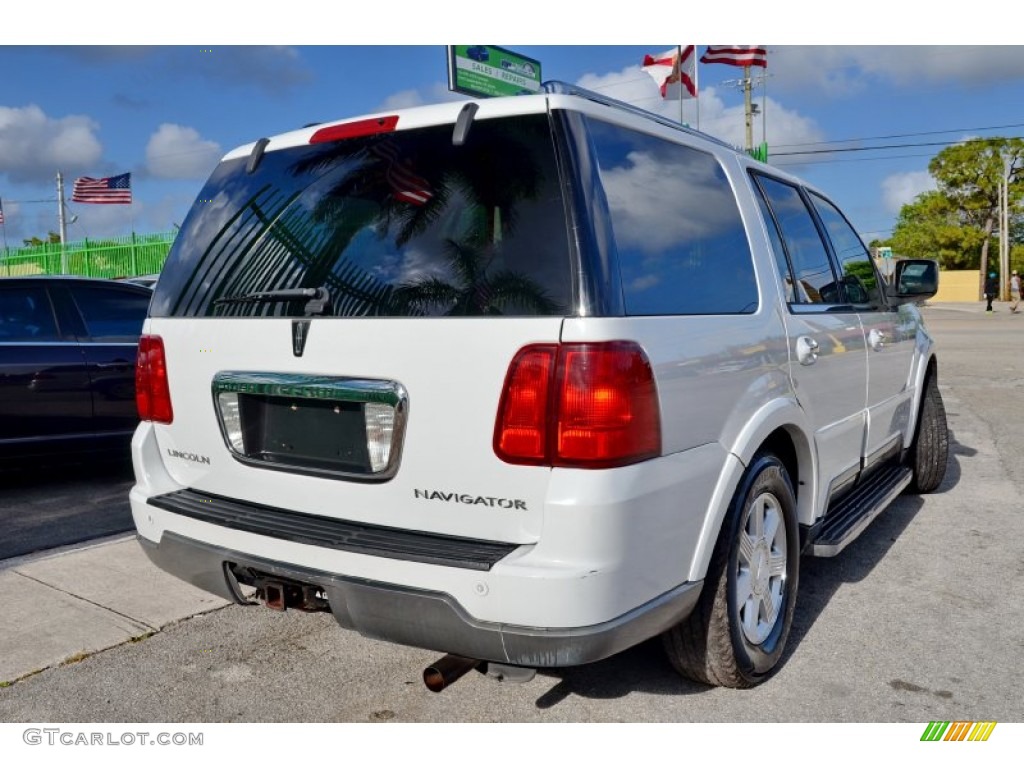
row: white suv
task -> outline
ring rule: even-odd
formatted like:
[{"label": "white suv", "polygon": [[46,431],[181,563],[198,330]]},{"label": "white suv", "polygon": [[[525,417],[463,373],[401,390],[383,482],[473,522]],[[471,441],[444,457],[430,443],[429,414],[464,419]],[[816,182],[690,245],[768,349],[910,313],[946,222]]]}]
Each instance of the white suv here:
[{"label": "white suv", "polygon": [[699,132],[570,86],[549,83],[544,94],[422,107],[309,127],[235,149],[217,167],[179,233],[154,295],[140,347],[137,386],[141,422],[132,444],[137,480],[130,497],[140,541],[154,563],[194,584],[242,603],[245,584],[271,607],[332,611],[341,625],[372,637],[451,653],[426,678],[435,690],[475,665],[508,677],[529,669],[591,663],[660,633],[674,667],[696,680],[739,688],[756,684],[777,668],[792,620],[801,554],[835,555],[907,486],[924,493],[938,487],[946,467],[947,439],[933,346],[915,303],[935,294],[938,267],[931,261],[900,261],[891,281],[883,281],[853,228],[826,195]]}]

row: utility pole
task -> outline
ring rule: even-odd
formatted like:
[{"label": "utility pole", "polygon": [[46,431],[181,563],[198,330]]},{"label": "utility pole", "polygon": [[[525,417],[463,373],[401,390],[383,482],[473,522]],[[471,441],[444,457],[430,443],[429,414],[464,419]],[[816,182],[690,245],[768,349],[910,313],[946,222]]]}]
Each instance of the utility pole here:
[{"label": "utility pole", "polygon": [[1004,172],[1002,182],[1002,198],[1000,246],[1001,246],[1001,294],[1004,300],[1009,300],[1010,252],[1009,196],[1009,184],[1013,161],[1011,156],[1003,156]]},{"label": "utility pole", "polygon": [[744,71],[743,78],[745,117],[745,135],[746,143],[745,148],[749,154],[753,149],[753,121],[752,98],[752,88],[751,69],[750,65],[745,65],[743,69]]},{"label": "utility pole", "polygon": [[[754,87],[764,84],[768,74],[752,76],[750,65],[744,65],[743,70],[743,77],[722,81],[721,85],[727,87],[735,87],[742,88],[744,93],[745,137],[745,148],[748,153],[752,152],[754,147],[753,136],[753,121],[756,106],[752,102],[752,91]],[[767,126],[763,124],[763,132]]]}]

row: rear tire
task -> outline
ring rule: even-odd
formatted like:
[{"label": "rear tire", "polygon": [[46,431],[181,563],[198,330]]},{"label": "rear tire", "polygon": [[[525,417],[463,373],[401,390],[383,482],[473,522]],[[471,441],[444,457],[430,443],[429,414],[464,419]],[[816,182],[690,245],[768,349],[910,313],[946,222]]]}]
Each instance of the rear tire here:
[{"label": "rear tire", "polygon": [[909,465],[913,473],[910,491],[917,493],[929,493],[938,488],[944,478],[948,456],[948,431],[944,406],[938,386],[936,376],[932,374],[926,382],[917,431],[909,455]]},{"label": "rear tire", "polygon": [[678,672],[700,683],[737,688],[749,688],[768,678],[778,668],[793,619],[799,574],[799,543],[795,498],[789,477],[782,462],[772,454],[757,455],[742,477],[715,547],[699,603],[688,618],[662,635],[668,659]]}]

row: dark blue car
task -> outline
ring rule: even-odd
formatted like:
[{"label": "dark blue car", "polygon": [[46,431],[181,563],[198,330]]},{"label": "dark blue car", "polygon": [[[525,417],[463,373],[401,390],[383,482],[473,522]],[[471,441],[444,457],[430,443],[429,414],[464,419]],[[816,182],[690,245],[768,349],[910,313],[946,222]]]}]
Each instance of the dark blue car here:
[{"label": "dark blue car", "polygon": [[0,278],[0,458],[7,464],[51,454],[71,452],[126,451],[138,421],[135,400],[134,374],[138,341],[153,290],[124,282],[70,277]]},{"label": "dark blue car", "polygon": [[467,54],[468,58],[481,62],[487,62],[489,59],[489,52],[487,46],[472,46],[467,49]]}]

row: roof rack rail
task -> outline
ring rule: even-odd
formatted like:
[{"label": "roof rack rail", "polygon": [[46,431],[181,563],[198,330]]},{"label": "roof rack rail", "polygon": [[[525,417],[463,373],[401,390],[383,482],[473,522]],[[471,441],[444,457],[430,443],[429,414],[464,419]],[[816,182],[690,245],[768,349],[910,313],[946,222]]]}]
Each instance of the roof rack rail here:
[{"label": "roof rack rail", "polygon": [[626,102],[588,90],[573,84],[560,81],[546,81],[541,84],[545,93],[578,96],[608,106],[620,109],[655,121],[663,125],[692,134],[711,141],[735,151],[740,151],[734,146],[718,138],[650,111]]}]

